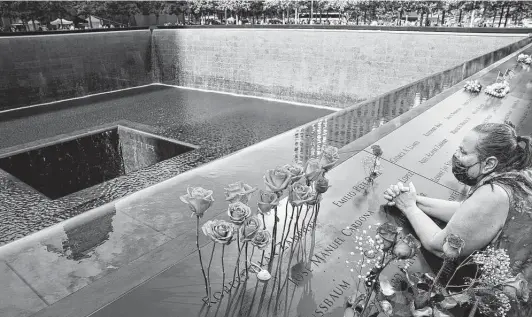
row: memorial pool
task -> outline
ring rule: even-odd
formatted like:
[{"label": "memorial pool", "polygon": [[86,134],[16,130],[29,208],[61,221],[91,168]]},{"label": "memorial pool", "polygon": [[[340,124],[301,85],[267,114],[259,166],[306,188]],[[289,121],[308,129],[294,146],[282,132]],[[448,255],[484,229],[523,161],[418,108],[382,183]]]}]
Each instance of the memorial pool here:
[{"label": "memorial pool", "polygon": [[66,219],[219,158],[333,112],[335,108],[302,106],[288,103],[157,85],[150,86],[36,107],[30,114],[15,116],[11,112],[0,114],[0,180],[2,204],[0,210],[0,243],[6,243],[40,230]]}]

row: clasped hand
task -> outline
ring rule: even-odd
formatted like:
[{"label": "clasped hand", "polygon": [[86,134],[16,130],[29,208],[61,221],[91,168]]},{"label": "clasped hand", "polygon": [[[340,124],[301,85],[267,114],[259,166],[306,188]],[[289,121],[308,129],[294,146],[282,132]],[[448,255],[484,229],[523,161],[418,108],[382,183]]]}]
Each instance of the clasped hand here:
[{"label": "clasped hand", "polygon": [[384,197],[388,202],[386,203],[390,206],[395,206],[403,212],[409,208],[415,206],[417,197],[416,190],[412,182],[410,182],[408,187],[405,187],[400,181],[395,185],[391,185],[384,193]]}]

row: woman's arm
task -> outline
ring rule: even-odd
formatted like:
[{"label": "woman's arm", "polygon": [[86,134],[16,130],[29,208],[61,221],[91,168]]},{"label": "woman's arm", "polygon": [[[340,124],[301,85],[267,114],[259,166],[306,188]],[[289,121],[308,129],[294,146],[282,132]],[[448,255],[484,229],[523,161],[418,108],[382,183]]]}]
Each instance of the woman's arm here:
[{"label": "woman's arm", "polygon": [[509,210],[509,200],[505,191],[500,186],[494,186],[493,191],[490,185],[486,185],[481,187],[468,199],[461,204],[453,215],[444,229],[440,229],[429,216],[415,205],[411,205],[403,211],[417,234],[424,248],[438,256],[442,256],[442,248],[446,237],[452,233],[458,235],[466,242],[462,254],[467,255],[488,245],[498,233],[504,224]]},{"label": "woman's arm", "polygon": [[430,216],[441,220],[447,223],[456,212],[460,206],[460,202],[431,198],[417,195],[416,202],[419,209],[425,213]]}]

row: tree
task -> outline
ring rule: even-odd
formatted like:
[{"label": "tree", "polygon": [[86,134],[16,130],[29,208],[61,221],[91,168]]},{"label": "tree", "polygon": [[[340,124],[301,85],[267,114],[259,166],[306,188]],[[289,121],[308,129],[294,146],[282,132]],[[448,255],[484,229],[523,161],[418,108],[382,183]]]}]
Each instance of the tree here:
[{"label": "tree", "polygon": [[167,5],[167,3],[163,1],[144,1],[142,2],[138,2],[137,5],[139,9],[142,14],[147,15],[154,14],[156,18],[156,25],[160,24],[159,23],[159,19],[160,15],[164,13]]},{"label": "tree", "polygon": [[138,9],[137,3],[130,1],[107,1],[103,2],[103,6],[97,7],[94,14],[103,15],[110,17],[119,17],[122,22],[124,17],[127,17],[127,23],[129,27],[131,19],[135,14],[141,13],[139,7]]},{"label": "tree", "polygon": [[179,17],[181,16],[184,23],[184,19],[185,21],[184,15],[189,12],[190,12],[190,8],[189,1],[177,1],[169,4],[166,6],[165,13],[178,16],[177,20],[179,23]]},{"label": "tree", "polygon": [[282,19],[282,24],[285,24],[285,14],[289,9],[291,5],[291,1],[287,0],[265,0],[264,3],[264,9],[268,10],[269,9],[275,12],[280,13],[281,13]]},{"label": "tree", "polygon": [[[81,2],[76,2],[73,6],[76,11],[76,15],[81,15],[88,19],[89,21],[89,26],[91,29],[93,28],[91,16],[96,14],[98,12],[102,12],[104,9],[104,5],[107,7],[107,3],[102,2],[86,1],[79,1]],[[105,9],[109,10],[109,8],[106,8]]]},{"label": "tree", "polygon": [[263,13],[264,9],[264,1],[260,0],[261,1],[252,1],[249,9],[252,15],[252,24],[255,24],[255,20],[259,15]]}]

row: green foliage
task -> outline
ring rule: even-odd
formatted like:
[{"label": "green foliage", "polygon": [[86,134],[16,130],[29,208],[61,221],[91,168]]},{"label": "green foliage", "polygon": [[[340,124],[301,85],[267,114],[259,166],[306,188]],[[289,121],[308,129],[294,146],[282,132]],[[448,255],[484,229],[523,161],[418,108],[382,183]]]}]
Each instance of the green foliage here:
[{"label": "green foliage", "polygon": [[49,21],[60,16],[64,18],[79,16],[95,15],[100,16],[126,16],[130,17],[138,13],[160,15],[165,13],[179,15],[185,13],[192,13],[196,15],[207,13],[221,12],[244,13],[258,16],[265,13],[279,17],[296,9],[300,12],[309,12],[312,6],[314,13],[339,12],[344,21],[352,20],[354,16],[364,18],[367,22],[375,20],[394,21],[400,17],[404,17],[406,12],[416,12],[420,15],[427,16],[432,13],[432,17],[441,16],[444,22],[454,17],[454,20],[465,19],[472,10],[477,10],[477,17],[488,18],[495,16],[499,19],[504,8],[502,25],[509,20],[515,22],[532,15],[532,3],[527,1],[459,1],[455,0],[435,1],[403,1],[323,0],[303,1],[277,0],[191,0],[187,1],[0,1],[0,12],[3,17],[18,18],[27,21],[33,19]]}]

